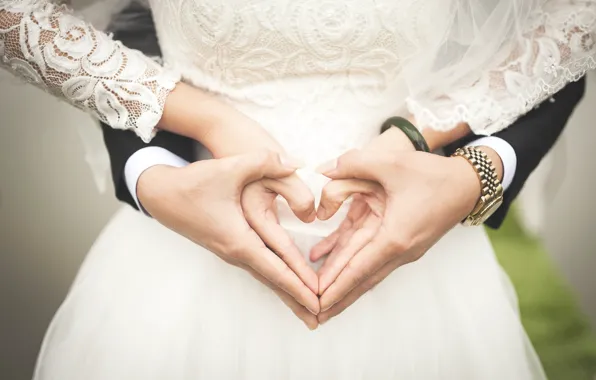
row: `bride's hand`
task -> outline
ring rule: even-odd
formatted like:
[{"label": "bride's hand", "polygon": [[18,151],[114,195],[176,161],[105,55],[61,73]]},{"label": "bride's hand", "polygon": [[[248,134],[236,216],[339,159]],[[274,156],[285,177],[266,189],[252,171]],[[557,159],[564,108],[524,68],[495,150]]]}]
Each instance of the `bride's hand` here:
[{"label": "bride's hand", "polygon": [[[240,204],[243,189],[249,184],[264,178],[282,179],[295,172],[296,166],[282,164],[278,154],[273,152],[259,152],[219,159],[200,161],[183,168],[176,168],[165,166],[155,166],[145,171],[139,178],[137,192],[140,201],[149,214],[169,228],[213,252],[227,262],[246,269],[269,286],[291,296],[280,298],[311,328],[317,327],[316,315],[319,311],[319,301],[315,293],[275,254],[268,248],[247,222]],[[311,311],[310,313],[300,305]]]},{"label": "bride's hand", "polygon": [[362,151],[350,151],[321,171],[332,180],[323,191],[319,218],[326,219],[333,215],[347,198],[353,194],[358,194],[350,212],[353,217],[347,219],[339,230],[314,248],[311,253],[313,260],[330,254],[320,273],[321,313],[318,320],[322,323],[341,312],[400,266],[418,259],[446,233],[468,215],[480,196],[480,184],[474,170],[463,159],[446,157],[415,151],[403,133],[394,128],[378,138]]}]

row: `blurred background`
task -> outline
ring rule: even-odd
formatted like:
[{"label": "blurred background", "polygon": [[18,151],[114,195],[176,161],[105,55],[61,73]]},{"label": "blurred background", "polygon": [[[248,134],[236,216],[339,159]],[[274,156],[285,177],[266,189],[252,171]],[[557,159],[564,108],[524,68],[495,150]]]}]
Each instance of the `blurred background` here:
[{"label": "blurred background", "polygon": [[[29,86],[24,86],[7,74],[0,71],[0,376],[1,380],[27,380],[31,378],[34,363],[45,329],[66,293],[85,254],[99,232],[118,206],[109,183],[105,194],[99,192],[84,158],[83,148],[77,128],[93,128],[94,122],[87,116]],[[499,259],[511,277],[518,291],[523,322],[552,380],[596,379],[596,229],[596,201],[593,197],[596,172],[593,153],[596,140],[596,74],[589,77],[588,91],[553,153],[533,178],[516,206],[517,215],[510,217],[503,229],[491,234]]]}]

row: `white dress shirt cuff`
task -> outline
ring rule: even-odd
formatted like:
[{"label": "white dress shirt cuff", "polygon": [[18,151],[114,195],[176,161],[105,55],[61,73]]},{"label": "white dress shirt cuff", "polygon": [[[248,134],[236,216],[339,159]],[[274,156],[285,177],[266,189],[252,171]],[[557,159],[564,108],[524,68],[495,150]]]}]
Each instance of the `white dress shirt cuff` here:
[{"label": "white dress shirt cuff", "polygon": [[128,189],[139,209],[148,216],[150,216],[145,210],[140,203],[137,196],[137,184],[140,177],[143,172],[153,166],[158,165],[166,165],[176,167],[183,167],[189,164],[187,161],[167,150],[163,148],[151,146],[139,150],[129,157],[125,165],[124,172],[125,181]]},{"label": "white dress shirt cuff", "polygon": [[517,157],[514,149],[508,142],[498,137],[492,136],[488,136],[476,140],[468,144],[467,146],[485,146],[492,149],[500,156],[503,167],[503,175],[502,184],[505,191],[512,183],[515,173],[517,164]]}]

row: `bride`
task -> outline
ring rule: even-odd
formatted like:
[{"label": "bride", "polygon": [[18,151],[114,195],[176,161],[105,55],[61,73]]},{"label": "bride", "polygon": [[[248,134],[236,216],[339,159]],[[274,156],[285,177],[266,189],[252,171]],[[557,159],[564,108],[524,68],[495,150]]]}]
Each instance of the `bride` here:
[{"label": "bride", "polygon": [[[543,371],[519,321],[514,293],[499,266],[483,229],[461,226],[478,202],[481,187],[476,170],[467,159],[430,154],[413,149],[421,137],[416,131],[391,128],[379,136],[380,125],[391,116],[403,115],[416,125],[432,150],[470,130],[485,135],[502,129],[557,90],[595,66],[593,32],[596,8],[595,0],[228,0],[150,0],[166,65],[162,67],[45,0],[0,0],[0,63],[9,70],[117,128],[131,129],[148,142],[158,128],[191,137],[207,148],[214,158],[197,162],[183,168],[155,167],[143,174],[136,190],[149,218],[124,207],[115,215],[93,246],[68,295],[48,329],[35,372],[35,380],[296,379],[543,379]],[[163,186],[180,188],[181,199],[164,198]],[[488,174],[497,169],[483,156]]]}]

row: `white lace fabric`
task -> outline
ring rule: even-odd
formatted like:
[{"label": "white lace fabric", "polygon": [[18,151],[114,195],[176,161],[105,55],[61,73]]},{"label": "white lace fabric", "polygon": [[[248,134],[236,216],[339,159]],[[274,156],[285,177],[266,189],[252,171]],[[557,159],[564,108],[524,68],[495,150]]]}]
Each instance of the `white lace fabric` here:
[{"label": "white lace fabric", "polygon": [[[277,106],[290,97],[301,97],[295,101],[317,107],[319,100],[343,92],[343,97],[357,96],[363,104],[393,105],[395,111],[412,113],[421,129],[449,130],[461,122],[467,122],[476,134],[489,135],[503,129],[571,81],[578,79],[596,66],[594,36],[596,21],[596,0],[535,0],[530,7],[534,10],[519,28],[520,33],[500,46],[487,47],[482,53],[488,60],[480,61],[469,69],[458,69],[462,80],[452,81],[445,77],[442,86],[433,81],[432,69],[416,65],[416,55],[439,45],[449,27],[454,5],[481,8],[480,4],[495,6],[507,3],[496,0],[270,0],[231,0],[222,2],[214,0],[151,1],[166,61],[182,71],[183,75],[194,84],[236,100],[246,99],[264,106]],[[316,91],[295,91],[288,84],[293,77],[304,81],[315,76],[321,78],[313,89],[328,85],[327,96]],[[424,89],[411,82],[411,73],[427,85]],[[441,53],[437,51],[435,57],[442,60]],[[490,38],[490,29],[482,31]]]},{"label": "white lace fabric", "polygon": [[139,52],[128,48],[69,13],[65,7],[53,4],[46,0],[37,1],[25,0],[0,0],[0,64],[14,74],[81,109],[90,113],[113,128],[132,130],[147,143],[156,133],[156,126],[161,118],[166,97],[174,88],[179,79],[178,75],[162,67]]},{"label": "white lace fabric", "polygon": [[532,22],[525,26],[526,31],[522,38],[505,45],[495,56],[493,66],[481,68],[469,76],[468,81],[441,93],[428,94],[410,97],[406,101],[409,110],[415,117],[419,126],[442,130],[448,130],[460,122],[467,122],[476,134],[489,135],[497,132],[509,126],[518,118],[564,87],[568,82],[579,80],[589,70],[596,68],[596,42],[595,38],[596,26],[596,0],[546,0],[541,8],[532,14]]},{"label": "white lace fabric", "polygon": [[[388,116],[379,112],[411,112],[420,127],[447,130],[466,121],[476,134],[492,134],[504,128],[572,80],[576,80],[596,66],[594,35],[596,23],[596,0],[532,0],[537,6],[522,36],[505,44],[491,55],[491,62],[480,63],[461,79],[447,86],[433,85],[432,78],[414,64],[416,55],[437,43],[445,33],[453,4],[498,4],[497,0],[235,0],[156,0],[151,2],[165,60],[195,85],[236,100],[242,99],[270,107],[279,105],[292,96],[295,103],[308,108],[310,115],[321,99],[355,99],[381,118]],[[33,83],[83,109],[115,128],[134,129],[146,142],[150,139],[161,116],[165,99],[179,78],[139,53],[128,49],[46,0],[0,0],[0,63]],[[417,91],[407,84],[409,72],[420,78],[429,78],[425,91]],[[301,87],[311,86],[306,78],[316,78],[316,88],[295,90],[288,83],[299,78]],[[331,105],[326,118],[335,117],[342,109]]]}]

